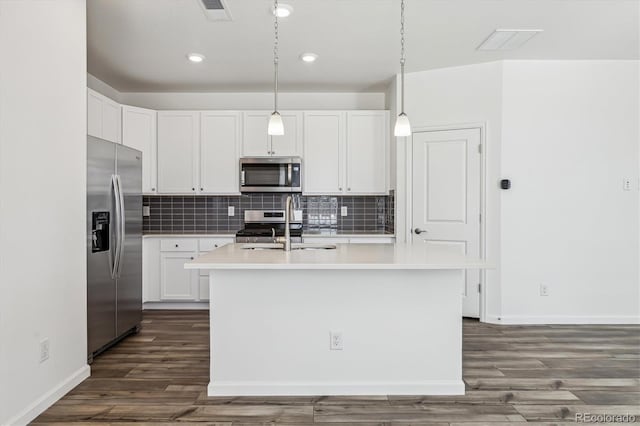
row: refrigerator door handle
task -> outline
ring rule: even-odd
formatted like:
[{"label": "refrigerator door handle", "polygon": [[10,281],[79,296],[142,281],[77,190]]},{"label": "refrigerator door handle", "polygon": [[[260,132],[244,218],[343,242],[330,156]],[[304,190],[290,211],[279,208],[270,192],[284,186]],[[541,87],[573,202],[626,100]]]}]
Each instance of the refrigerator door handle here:
[{"label": "refrigerator door handle", "polygon": [[118,256],[117,277],[120,277],[122,268],[122,257],[124,249],[125,233],[125,224],[126,226],[125,216],[124,195],[121,182],[120,176],[116,174],[116,179],[118,188],[119,202],[120,206],[119,221],[119,238],[118,247],[119,251]]},{"label": "refrigerator door handle", "polygon": [[116,175],[111,175],[111,184],[113,192],[114,200],[114,208],[115,212],[114,219],[114,225],[116,237],[114,243],[114,254],[112,259],[113,261],[111,267],[111,277],[116,279],[116,272],[118,267],[120,246],[120,216],[121,218],[120,209],[121,209],[120,200],[119,188]]}]

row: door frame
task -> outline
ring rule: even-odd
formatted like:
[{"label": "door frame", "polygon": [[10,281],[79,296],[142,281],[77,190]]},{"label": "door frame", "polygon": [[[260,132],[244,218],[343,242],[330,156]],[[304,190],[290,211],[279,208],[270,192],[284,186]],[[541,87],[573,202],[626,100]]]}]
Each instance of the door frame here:
[{"label": "door frame", "polygon": [[[404,230],[405,234],[405,240],[408,244],[412,239],[413,209],[413,134],[425,132],[446,131],[477,129],[480,131],[480,143],[481,147],[480,158],[480,213],[482,219],[480,223],[480,255],[482,259],[486,259],[486,233],[487,213],[486,215],[487,173],[486,161],[487,157],[486,127],[486,122],[474,122],[472,123],[467,123],[443,125],[423,126],[414,127],[412,130],[412,137],[405,139],[407,140],[404,159],[405,163],[405,215],[407,222]],[[479,296],[479,318],[480,322],[486,322],[486,305],[488,289],[486,283],[486,270],[482,269],[479,271],[481,290]]]}]

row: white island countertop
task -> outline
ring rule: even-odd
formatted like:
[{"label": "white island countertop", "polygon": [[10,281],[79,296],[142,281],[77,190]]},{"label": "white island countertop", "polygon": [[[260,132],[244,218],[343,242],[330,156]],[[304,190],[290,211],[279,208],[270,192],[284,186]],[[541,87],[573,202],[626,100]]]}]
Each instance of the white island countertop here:
[{"label": "white island countertop", "polygon": [[318,269],[341,269],[422,270],[465,269],[487,269],[491,267],[484,260],[470,258],[446,247],[431,247],[420,244],[336,244],[337,249],[295,250],[288,252],[276,249],[256,250],[243,248],[246,244],[237,243],[225,245],[185,264],[185,268],[210,270],[223,269],[277,269],[281,270]]}]

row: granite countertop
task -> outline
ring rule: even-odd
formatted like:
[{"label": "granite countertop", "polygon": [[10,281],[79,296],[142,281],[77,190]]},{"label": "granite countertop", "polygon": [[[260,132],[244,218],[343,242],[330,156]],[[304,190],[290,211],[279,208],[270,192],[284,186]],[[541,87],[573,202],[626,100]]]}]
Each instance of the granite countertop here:
[{"label": "granite countertop", "polygon": [[471,269],[485,269],[490,267],[484,260],[465,256],[455,249],[441,246],[432,247],[424,244],[337,244],[334,250],[294,250],[287,252],[280,249],[253,250],[244,248],[252,244],[233,243],[223,246],[185,264],[185,269],[201,269],[205,270],[226,269],[301,269],[305,270],[324,269],[368,269],[423,270]]},{"label": "granite countertop", "polygon": [[168,231],[143,231],[143,237],[166,238],[175,238],[179,237],[186,238],[214,238],[218,237],[225,238],[235,238],[236,231],[217,231],[208,233],[198,232],[190,233],[186,233],[183,231],[170,232]]},{"label": "granite countertop", "polygon": [[[387,237],[391,238],[396,237],[394,233],[383,231],[350,231],[328,230],[305,230],[303,233],[303,237],[319,238],[326,237],[341,237],[345,238],[352,237],[360,237],[364,238],[371,237]],[[236,231],[217,231],[208,233],[200,232],[187,233],[183,231],[177,231],[173,232],[167,231],[143,231],[143,237],[165,237],[169,238],[174,237],[214,238],[217,237],[235,237]]]},{"label": "granite countertop", "polygon": [[303,233],[303,237],[395,237],[394,233],[381,230],[379,231],[357,231],[351,230],[347,231],[335,230],[304,230]]}]

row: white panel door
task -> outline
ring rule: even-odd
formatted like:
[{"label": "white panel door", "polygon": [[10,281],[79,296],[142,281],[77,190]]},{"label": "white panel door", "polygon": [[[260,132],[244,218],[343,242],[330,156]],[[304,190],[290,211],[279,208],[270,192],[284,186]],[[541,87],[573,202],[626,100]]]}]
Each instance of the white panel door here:
[{"label": "white panel door", "polygon": [[121,143],[121,105],[107,98],[103,98],[102,107],[102,138],[117,143]]},{"label": "white panel door", "polygon": [[288,156],[301,156],[302,132],[302,113],[296,112],[283,111],[281,114],[283,121],[285,135],[271,137],[271,155],[283,157]]},{"label": "white panel door", "polygon": [[157,163],[156,146],[156,111],[140,108],[128,106],[122,106],[122,143],[127,146],[142,151],[143,155],[142,170],[143,168],[143,193],[156,193],[157,180],[156,161]]},{"label": "white panel door", "polygon": [[256,112],[245,112],[243,120],[243,131],[242,156],[246,157],[257,156],[267,156],[271,155],[270,138],[267,133],[269,117],[271,113],[262,111]]},{"label": "white panel door", "polygon": [[[412,239],[414,243],[432,245],[450,249],[475,258],[480,258],[480,202],[481,182],[480,129],[474,129],[422,132],[413,134],[413,184]],[[463,315],[473,317],[479,317],[479,270],[460,271],[461,289],[463,296]]]},{"label": "white panel door", "polygon": [[197,271],[184,269],[184,264],[195,258],[196,252],[166,252],[161,254],[161,272],[160,276],[161,282],[161,289],[160,300],[196,300],[199,293],[199,283]]},{"label": "white panel door", "polygon": [[318,112],[305,112],[304,117],[304,154],[303,177],[304,181],[303,190],[304,194],[342,194],[344,187],[344,165],[345,113],[339,112],[320,111]]},{"label": "white panel door", "polygon": [[346,191],[350,194],[386,194],[386,142],[388,137],[387,126],[388,114],[384,111],[359,111],[347,113],[347,153],[346,166],[347,174]]},{"label": "white panel door", "polygon": [[200,154],[200,185],[199,189],[201,193],[220,194],[239,194],[239,149],[241,126],[241,114],[236,112],[202,112],[201,117]]},{"label": "white panel door", "polygon": [[163,111],[158,113],[157,155],[158,159],[158,193],[196,193],[197,183],[198,153],[200,129],[198,112],[178,111]]}]

